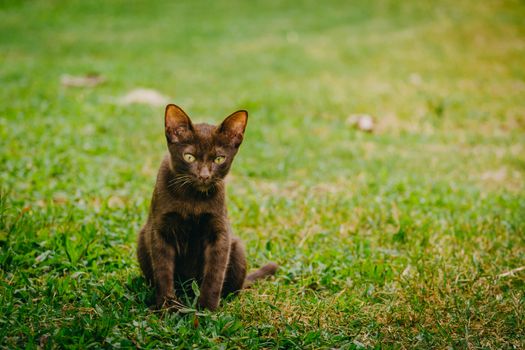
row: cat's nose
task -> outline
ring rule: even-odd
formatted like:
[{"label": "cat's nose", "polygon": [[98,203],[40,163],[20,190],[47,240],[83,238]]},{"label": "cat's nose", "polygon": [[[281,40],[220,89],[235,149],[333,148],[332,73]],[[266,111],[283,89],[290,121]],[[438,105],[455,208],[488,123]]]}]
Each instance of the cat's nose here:
[{"label": "cat's nose", "polygon": [[206,181],[210,179],[211,177],[211,175],[209,169],[207,167],[203,167],[199,172],[199,179],[203,181]]}]

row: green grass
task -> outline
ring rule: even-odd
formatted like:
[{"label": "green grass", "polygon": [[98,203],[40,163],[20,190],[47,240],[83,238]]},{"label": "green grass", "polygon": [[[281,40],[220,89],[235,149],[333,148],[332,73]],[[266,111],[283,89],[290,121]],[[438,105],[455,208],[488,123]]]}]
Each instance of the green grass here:
[{"label": "green grass", "polygon": [[[186,348],[403,348],[525,348],[525,271],[504,274],[525,265],[525,4],[521,1],[444,1],[431,5],[424,1],[382,1],[371,2],[263,1],[248,2],[0,1],[0,348],[80,348],[97,347]],[[228,187],[230,215],[235,233],[244,240],[252,268],[272,259],[282,266],[276,277],[222,303],[218,313],[197,312],[190,307],[184,314],[158,314],[147,310],[152,293],[140,275],[135,256],[136,236],[146,217],[156,171],[165,150],[162,107],[117,104],[117,99],[136,87],[154,88],[181,106],[196,120],[218,122],[235,109],[244,108],[250,112],[247,136],[234,165]],[[93,88],[68,88],[60,85],[61,74],[81,75],[92,72],[105,76],[106,83]],[[354,113],[370,113],[377,123],[373,134],[359,132],[347,124],[347,116]]]}]

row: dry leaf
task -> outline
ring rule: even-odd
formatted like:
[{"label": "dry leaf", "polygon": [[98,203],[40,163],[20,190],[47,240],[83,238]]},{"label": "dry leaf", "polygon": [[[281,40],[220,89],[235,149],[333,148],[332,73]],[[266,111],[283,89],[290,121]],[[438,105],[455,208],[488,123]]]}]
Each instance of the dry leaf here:
[{"label": "dry leaf", "polygon": [[82,76],[75,76],[67,74],[61,75],[61,85],[68,87],[94,87],[105,82],[106,79],[102,76],[98,74],[89,74]]},{"label": "dry leaf", "polygon": [[374,124],[373,119],[370,115],[362,114],[354,114],[347,117],[346,123],[359,129],[360,130],[367,132],[372,132],[374,128]]}]

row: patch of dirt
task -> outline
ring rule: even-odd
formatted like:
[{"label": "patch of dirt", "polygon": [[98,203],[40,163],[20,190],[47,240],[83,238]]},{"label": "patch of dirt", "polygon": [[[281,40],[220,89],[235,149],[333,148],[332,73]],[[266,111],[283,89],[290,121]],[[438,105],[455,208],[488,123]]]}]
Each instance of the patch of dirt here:
[{"label": "patch of dirt", "polygon": [[118,100],[120,104],[128,105],[135,104],[144,104],[156,107],[163,106],[169,103],[169,99],[168,97],[153,89],[138,88],[132,90]]}]

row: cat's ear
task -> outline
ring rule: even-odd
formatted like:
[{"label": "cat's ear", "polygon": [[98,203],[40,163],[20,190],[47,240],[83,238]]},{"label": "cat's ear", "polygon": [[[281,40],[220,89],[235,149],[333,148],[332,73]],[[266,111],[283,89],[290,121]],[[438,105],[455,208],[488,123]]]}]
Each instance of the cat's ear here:
[{"label": "cat's ear", "polygon": [[226,118],[221,124],[218,129],[218,132],[226,137],[226,138],[235,148],[239,147],[243,140],[244,132],[247,124],[248,118],[248,112],[244,110],[240,110],[235,112]]},{"label": "cat's ear", "polygon": [[165,131],[166,137],[169,143],[175,143],[180,142],[185,139],[189,137],[193,131],[193,126],[190,119],[186,113],[179,107],[173,104],[166,105],[165,114]]}]

